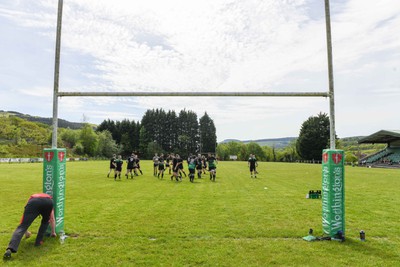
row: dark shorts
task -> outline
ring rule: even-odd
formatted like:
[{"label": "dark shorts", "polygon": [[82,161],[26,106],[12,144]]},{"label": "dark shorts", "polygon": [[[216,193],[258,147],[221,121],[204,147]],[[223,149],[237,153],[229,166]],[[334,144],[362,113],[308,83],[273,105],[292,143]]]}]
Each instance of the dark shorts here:
[{"label": "dark shorts", "polygon": [[252,172],[256,170],[256,166],[250,166],[250,172]]},{"label": "dark shorts", "polygon": [[49,198],[40,197],[36,198],[31,198],[28,202],[25,207],[24,212],[19,225],[13,234],[8,247],[12,252],[17,252],[20,242],[23,236],[26,232],[34,220],[40,215],[42,216],[40,227],[36,239],[35,244],[40,244],[47,229],[48,228],[50,216],[53,208],[53,200]]}]

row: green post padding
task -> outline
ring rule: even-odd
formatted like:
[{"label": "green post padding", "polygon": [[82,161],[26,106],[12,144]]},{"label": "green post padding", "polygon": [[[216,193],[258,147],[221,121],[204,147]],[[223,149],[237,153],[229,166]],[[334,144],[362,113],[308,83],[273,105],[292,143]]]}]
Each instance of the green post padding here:
[{"label": "green post padding", "polygon": [[43,172],[43,192],[53,196],[54,208],[54,212],[56,224],[56,233],[58,234],[64,232],[64,220],[65,198],[66,172],[66,148],[53,148],[51,149],[44,149]]},{"label": "green post padding", "polygon": [[331,237],[335,237],[340,230],[345,237],[345,199],[344,188],[345,184],[344,165],[344,150],[338,150],[324,149],[322,157],[322,220],[323,232]]}]

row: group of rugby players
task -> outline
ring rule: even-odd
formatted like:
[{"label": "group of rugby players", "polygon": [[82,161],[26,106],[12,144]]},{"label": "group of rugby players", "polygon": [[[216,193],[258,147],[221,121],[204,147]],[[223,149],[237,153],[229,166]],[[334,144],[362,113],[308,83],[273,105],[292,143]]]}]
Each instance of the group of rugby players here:
[{"label": "group of rugby players", "polygon": [[[153,158],[153,175],[163,180],[165,170],[168,170],[168,175],[171,175],[171,180],[182,181],[182,176],[187,177],[184,167],[183,159],[181,158],[179,154],[169,154],[165,156],[162,154],[159,155],[156,153]],[[210,180],[215,182],[216,176],[217,159],[210,152],[207,157],[201,154],[195,155],[190,154],[187,160],[190,182],[194,182],[195,175],[197,170],[197,178],[201,179],[203,174],[205,174],[208,166],[208,171],[210,175]],[[133,152],[132,155],[126,160],[127,164],[126,176],[127,180],[130,176],[132,180],[134,176],[138,176],[138,170],[143,176],[143,172],[140,168],[140,158]],[[121,155],[113,155],[110,161],[110,169],[107,176],[108,178],[110,174],[114,169],[114,180],[121,179],[123,161]]]},{"label": "group of rugby players", "polygon": [[[126,160],[127,164],[127,168],[125,176],[128,180],[130,174],[131,179],[133,179],[133,175],[138,176],[138,170],[143,176],[143,172],[140,168],[140,160],[138,156],[134,153],[132,153],[130,157]],[[123,163],[122,156],[120,155],[119,154],[117,158],[115,154],[114,154],[110,161],[110,169],[107,176],[108,177],[113,170],[114,172],[114,180],[117,180],[118,177],[120,181],[121,179],[122,167]]]},{"label": "group of rugby players", "polygon": [[[184,165],[183,160],[179,154],[168,154],[165,158],[164,154],[159,155],[156,153],[153,158],[153,175],[159,178],[159,179],[163,179],[165,170],[168,169],[168,174],[171,175],[171,180],[182,181],[182,176],[186,177],[187,175],[184,169]],[[210,174],[210,180],[215,181],[216,177],[216,167],[217,161],[214,155],[212,155],[209,153],[207,157],[200,155],[202,154],[194,155],[190,154],[187,160],[188,167],[189,173],[189,178],[190,182],[194,182],[195,174],[197,170],[197,178],[200,179],[202,178],[202,174],[206,174],[207,167]]]}]

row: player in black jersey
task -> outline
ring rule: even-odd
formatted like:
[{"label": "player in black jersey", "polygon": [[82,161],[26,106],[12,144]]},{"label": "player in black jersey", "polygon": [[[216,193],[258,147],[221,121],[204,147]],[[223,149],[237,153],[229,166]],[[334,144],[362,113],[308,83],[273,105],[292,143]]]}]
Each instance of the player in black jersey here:
[{"label": "player in black jersey", "polygon": [[129,174],[130,174],[132,180],[133,178],[133,171],[135,168],[136,163],[135,160],[133,152],[130,157],[126,160],[127,162],[127,171],[125,175],[128,180]]},{"label": "player in black jersey", "polygon": [[162,153],[158,159],[158,173],[157,175],[160,180],[160,176],[161,174],[161,179],[163,179],[164,175],[165,167],[164,156]]},{"label": "player in black jersey", "polygon": [[198,154],[197,158],[196,159],[196,166],[198,180],[199,179],[203,178],[201,176],[203,167],[203,163],[201,154]]},{"label": "player in black jersey", "polygon": [[188,158],[188,161],[189,177],[191,183],[195,182],[194,181],[195,173],[196,163],[197,165],[197,160],[196,156],[193,155]]},{"label": "player in black jersey", "polygon": [[181,178],[182,180],[182,172],[186,178],[186,175],[187,177],[185,170],[184,172],[183,159],[177,154],[178,161],[178,165],[179,175]]},{"label": "player in black jersey", "polygon": [[214,155],[208,154],[208,159],[207,157],[209,171],[210,175],[210,180],[214,181],[215,183],[216,175],[217,161]]},{"label": "player in black jersey", "polygon": [[254,172],[254,177],[257,178],[257,173],[256,168],[258,165],[257,160],[255,156],[256,155],[250,154],[248,161],[248,166],[250,170],[251,179],[252,177],[253,179],[253,174]]},{"label": "player in black jersey", "polygon": [[123,162],[121,155],[118,155],[118,157],[115,161],[116,167],[115,176],[114,174],[114,179],[115,181],[118,175],[119,179],[121,179],[121,174]]},{"label": "player in black jersey", "polygon": [[171,174],[172,166],[172,162],[173,156],[172,158],[171,154],[168,154],[166,160],[166,167],[169,171],[169,174]]},{"label": "player in black jersey", "polygon": [[116,166],[115,162],[116,156],[115,153],[112,158],[110,160],[110,167],[109,171],[107,175],[108,178],[109,176],[112,171],[115,175],[115,170]]},{"label": "player in black jersey", "polygon": [[135,161],[134,172],[137,176],[138,175],[137,171],[138,169],[142,176],[143,174],[143,173],[140,167],[140,160],[138,156],[139,155],[135,155]]}]

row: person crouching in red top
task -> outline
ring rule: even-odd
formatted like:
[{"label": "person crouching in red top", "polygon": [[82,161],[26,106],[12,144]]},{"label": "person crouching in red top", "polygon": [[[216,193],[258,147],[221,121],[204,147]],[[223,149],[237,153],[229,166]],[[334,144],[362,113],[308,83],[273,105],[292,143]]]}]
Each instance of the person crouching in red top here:
[{"label": "person crouching in red top", "polygon": [[29,227],[36,218],[41,214],[42,218],[38,233],[35,242],[35,246],[40,246],[43,242],[43,238],[46,231],[50,223],[51,229],[51,236],[56,237],[55,226],[54,212],[53,205],[53,201],[52,196],[44,193],[39,193],[31,195],[25,207],[24,212],[19,225],[14,232],[5,253],[3,258],[6,259],[11,258],[11,253],[16,253],[18,249],[21,240],[25,233],[28,238],[31,232],[27,231]]}]

